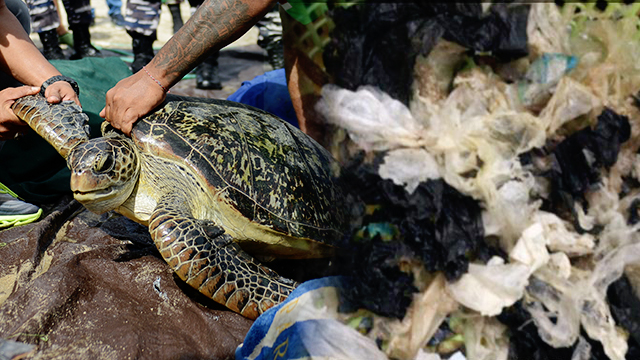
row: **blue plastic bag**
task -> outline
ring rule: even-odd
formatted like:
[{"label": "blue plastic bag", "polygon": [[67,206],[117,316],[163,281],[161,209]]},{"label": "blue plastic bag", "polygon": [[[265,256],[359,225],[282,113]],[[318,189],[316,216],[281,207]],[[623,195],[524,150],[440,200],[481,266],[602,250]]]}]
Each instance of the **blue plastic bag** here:
[{"label": "blue plastic bag", "polygon": [[343,283],[340,277],[329,277],[310,281],[302,284],[290,294],[286,301],[262,314],[253,324],[243,342],[236,350],[236,360],[297,359],[312,359],[316,358],[386,360],[386,355],[380,351],[374,341],[362,335],[354,329],[345,325],[337,319],[340,298],[339,293]]}]

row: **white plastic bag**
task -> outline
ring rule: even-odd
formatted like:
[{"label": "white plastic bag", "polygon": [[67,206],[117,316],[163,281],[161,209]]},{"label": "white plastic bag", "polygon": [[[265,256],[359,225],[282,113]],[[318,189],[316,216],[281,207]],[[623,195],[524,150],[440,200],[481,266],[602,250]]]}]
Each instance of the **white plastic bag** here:
[{"label": "white plastic bag", "polygon": [[493,257],[486,265],[476,264],[469,264],[468,272],[455,282],[447,283],[447,289],[453,298],[461,304],[476,311],[484,316],[497,316],[504,308],[512,305],[523,296],[524,289],[528,282],[530,271],[528,266],[518,263],[511,263],[505,264],[501,258]]},{"label": "white plastic bag", "polygon": [[424,126],[416,120],[406,106],[373,86],[364,86],[354,92],[329,84],[323,87],[321,100],[317,103],[316,108],[330,123],[337,125],[346,129],[353,141],[366,151],[394,149],[400,147],[420,147],[428,141],[425,137]]},{"label": "white plastic bag", "polygon": [[397,185],[404,186],[408,193],[412,193],[420,183],[430,179],[436,179],[440,178],[439,167],[434,157],[423,149],[418,149],[410,148],[408,149],[396,149],[390,151],[385,155],[384,160],[379,169],[379,175],[384,179],[390,179]]}]

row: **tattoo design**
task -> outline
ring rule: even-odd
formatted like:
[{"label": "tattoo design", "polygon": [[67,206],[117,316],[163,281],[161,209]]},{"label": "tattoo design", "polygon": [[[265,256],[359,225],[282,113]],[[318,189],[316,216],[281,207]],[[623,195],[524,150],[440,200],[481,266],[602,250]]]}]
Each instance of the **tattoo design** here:
[{"label": "tattoo design", "polygon": [[183,29],[171,38],[156,56],[155,65],[164,68],[167,77],[176,82],[187,73],[200,61],[207,55],[208,50],[214,48],[218,49],[226,45],[233,40],[235,36],[242,33],[250,23],[252,19],[249,12],[249,5],[239,0],[207,0],[199,8],[189,21],[185,24]]}]

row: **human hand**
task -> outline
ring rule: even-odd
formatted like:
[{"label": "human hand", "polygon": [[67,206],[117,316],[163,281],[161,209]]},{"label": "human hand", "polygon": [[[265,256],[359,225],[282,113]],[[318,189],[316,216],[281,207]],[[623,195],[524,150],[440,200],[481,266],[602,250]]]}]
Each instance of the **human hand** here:
[{"label": "human hand", "polygon": [[73,89],[73,88],[68,82],[64,81],[57,81],[46,87],[45,96],[49,103],[59,103],[62,101],[73,101],[79,106],[81,106],[78,96]]},{"label": "human hand", "polygon": [[164,90],[143,71],[139,72],[120,81],[111,89],[106,93],[106,104],[99,115],[104,118],[113,126],[129,136],[131,132],[133,125],[138,119],[144,116],[163,102],[166,97]]},{"label": "human hand", "polygon": [[0,141],[4,141],[12,139],[18,134],[29,129],[28,125],[17,117],[11,108],[15,100],[25,96],[38,94],[40,90],[40,87],[23,86],[21,87],[7,88],[1,91],[0,92]]}]

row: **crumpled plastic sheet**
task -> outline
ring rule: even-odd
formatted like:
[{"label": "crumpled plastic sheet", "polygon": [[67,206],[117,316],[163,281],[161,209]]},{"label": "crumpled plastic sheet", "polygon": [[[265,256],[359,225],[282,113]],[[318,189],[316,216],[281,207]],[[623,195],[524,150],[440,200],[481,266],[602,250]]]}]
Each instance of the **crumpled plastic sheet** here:
[{"label": "crumpled plastic sheet", "polygon": [[[485,264],[469,264],[469,270],[458,281],[448,283],[447,288],[452,297],[460,303],[484,316],[497,316],[507,307],[511,306],[523,297],[526,287],[529,283],[530,276],[539,269],[546,266],[555,270],[557,274],[569,276],[571,269],[571,264],[564,253],[549,254],[548,246],[558,237],[558,233],[552,228],[541,222],[535,222],[524,230],[520,238],[510,252],[509,257],[510,262],[506,263],[501,257],[494,257]],[[562,225],[558,218],[556,225]]]},{"label": "crumpled plastic sheet", "polygon": [[561,278],[552,271],[540,271],[534,274],[534,279],[527,289],[527,294],[533,301],[526,306],[536,324],[541,338],[554,347],[562,347],[571,346],[578,339],[580,326],[585,330],[589,337],[602,343],[604,351],[609,358],[615,360],[624,359],[628,348],[626,335],[616,325],[606,300],[606,293],[609,285],[621,276],[626,265],[640,263],[640,241],[632,244],[622,246],[607,254],[597,262],[592,273],[582,272],[574,268],[571,275],[571,282]]},{"label": "crumpled plastic sheet", "polygon": [[[419,353],[415,356],[415,360],[442,360],[441,356],[439,354],[435,353],[431,353],[420,349]],[[459,351],[446,358],[448,360],[466,360],[467,358]]]},{"label": "crumpled plastic sheet", "polygon": [[[529,219],[529,213],[520,211],[522,218],[514,218],[509,199],[501,196],[500,189],[510,178],[527,185],[521,190],[526,194],[534,184],[533,179],[524,171],[519,161],[518,154],[544,144],[546,125],[529,113],[514,111],[510,105],[513,99],[506,89],[481,70],[476,69],[456,78],[454,89],[444,101],[434,101],[418,96],[412,105],[410,111],[398,102],[392,107],[383,103],[384,95],[371,95],[379,92],[366,87],[355,92],[329,85],[323,87],[323,97],[317,108],[331,123],[346,128],[351,138],[364,149],[390,150],[399,147],[414,149],[422,147],[433,157],[438,166],[438,172],[448,184],[462,192],[485,202],[487,207],[501,218],[506,218],[502,225],[512,234],[509,242],[515,241],[522,229],[523,219]],[[390,177],[396,183],[405,184],[413,191],[416,177],[413,173],[396,171]],[[428,119],[414,114],[423,114],[422,109],[428,113]],[[353,111],[355,105],[363,111]],[[391,108],[399,113],[390,114]],[[435,168],[428,173],[435,175]],[[382,173],[386,176],[391,172],[386,171]],[[525,205],[524,209],[532,209]]]},{"label": "crumpled plastic sheet", "polygon": [[518,263],[504,263],[503,258],[495,257],[485,265],[469,264],[469,270],[457,281],[446,284],[448,291],[455,300],[469,308],[474,310],[485,316],[494,316],[499,314],[503,308],[511,305],[523,296],[524,290],[529,278],[530,270],[528,266]]},{"label": "crumpled plastic sheet", "polygon": [[555,89],[554,93],[540,113],[539,118],[544,123],[545,131],[548,136],[555,134],[558,129],[568,122],[588,113],[593,110],[601,107],[601,102],[590,89],[577,81],[565,76],[560,79]]},{"label": "crumpled plastic sheet", "polygon": [[523,105],[529,109],[534,110],[538,110],[545,107],[557,84],[563,76],[576,66],[578,61],[575,56],[553,53],[544,53],[532,63],[525,74],[524,79],[520,80],[517,85],[518,89],[518,96]]},{"label": "crumpled plastic sheet", "polygon": [[[591,349],[592,345],[581,335],[578,343],[571,347],[555,348],[544,342],[539,336],[535,325],[531,320],[531,315],[522,307],[522,301],[518,301],[514,306],[505,309],[497,318],[499,321],[507,326],[510,330],[510,355],[509,359],[514,360],[521,358],[533,360],[568,359],[575,360],[576,358],[580,359],[584,357],[583,352],[588,356],[592,355]],[[593,360],[600,359],[599,357],[587,357],[586,359]]]},{"label": "crumpled plastic sheet", "polygon": [[[516,177],[522,173],[516,154],[544,144],[545,132],[539,120],[525,112],[517,112],[511,109],[512,96],[485,73],[479,70],[472,70],[467,74],[456,79],[455,88],[444,102],[434,102],[426,98],[418,97],[409,109],[371,88],[367,87],[354,91],[339,88],[333,85],[324,86],[322,93],[323,97],[316,108],[331,123],[345,128],[353,140],[365,150],[387,150],[399,147],[412,148],[422,147],[434,156],[446,181],[458,189],[477,198],[491,200],[497,187],[506,178]],[[418,115],[424,108],[430,116],[426,118]]]},{"label": "crumpled plastic sheet", "polygon": [[534,222],[542,225],[548,239],[547,247],[550,251],[563,253],[573,257],[577,256],[581,256],[593,253],[596,241],[594,236],[588,233],[580,234],[574,231],[570,231],[569,224],[558,217],[557,215],[543,211],[538,211],[534,216]]},{"label": "crumpled plastic sheet", "polygon": [[629,95],[637,92],[640,81],[640,64],[636,61],[640,56],[640,45],[637,40],[637,4],[629,5],[610,2],[607,6],[607,11],[603,12],[593,9],[595,3],[585,4],[574,2],[567,2],[562,9],[563,14],[571,14],[579,10],[579,15],[573,19],[572,31],[563,33],[571,43],[572,54],[580,58],[578,67],[572,71],[572,77],[590,88],[593,93],[607,105],[619,111],[623,109],[628,110],[631,105],[627,100]]},{"label": "crumpled plastic sheet", "polygon": [[505,336],[508,330],[506,326],[494,318],[474,316],[466,319],[464,328],[465,348],[468,359],[473,360],[507,360],[509,355],[509,344]]},{"label": "crumpled plastic sheet", "polygon": [[570,22],[570,18],[562,15],[557,5],[551,2],[540,2],[542,3],[532,4],[527,22],[527,28],[528,46],[529,50],[532,55],[547,53],[560,53],[565,54],[570,53],[571,47],[569,39],[566,35],[566,30]]},{"label": "crumpled plastic sheet", "polygon": [[414,299],[406,315],[403,319],[390,325],[391,335],[388,346],[388,354],[393,358],[406,359],[414,357],[427,343],[432,337],[447,315],[458,309],[458,303],[453,300],[446,291],[446,284],[443,274],[438,274],[429,284],[425,290],[414,296]]},{"label": "crumpled plastic sheet", "polygon": [[318,110],[322,113],[336,125],[343,127],[349,132],[353,141],[366,151],[379,151],[403,147],[418,147],[431,140],[424,137],[424,125],[417,121],[406,106],[375,87],[365,86],[354,92],[329,83],[322,88],[322,97],[316,106]]},{"label": "crumpled plastic sheet", "polygon": [[403,253],[410,254],[407,246],[397,241],[387,243],[382,241],[377,236],[370,240],[353,246],[345,251],[346,255],[337,260],[340,273],[357,280],[350,286],[344,289],[342,295],[352,306],[363,308],[384,316],[396,318],[402,318],[411,303],[412,295],[418,290],[414,287],[411,275],[401,271],[399,267]]},{"label": "crumpled plastic sheet", "polygon": [[411,149],[401,148],[387,152],[379,168],[379,173],[382,179],[391,179],[397,185],[404,186],[406,190],[410,194],[414,192],[421,182],[424,182],[430,179],[437,179],[441,178],[438,165],[434,157],[424,149]]}]

